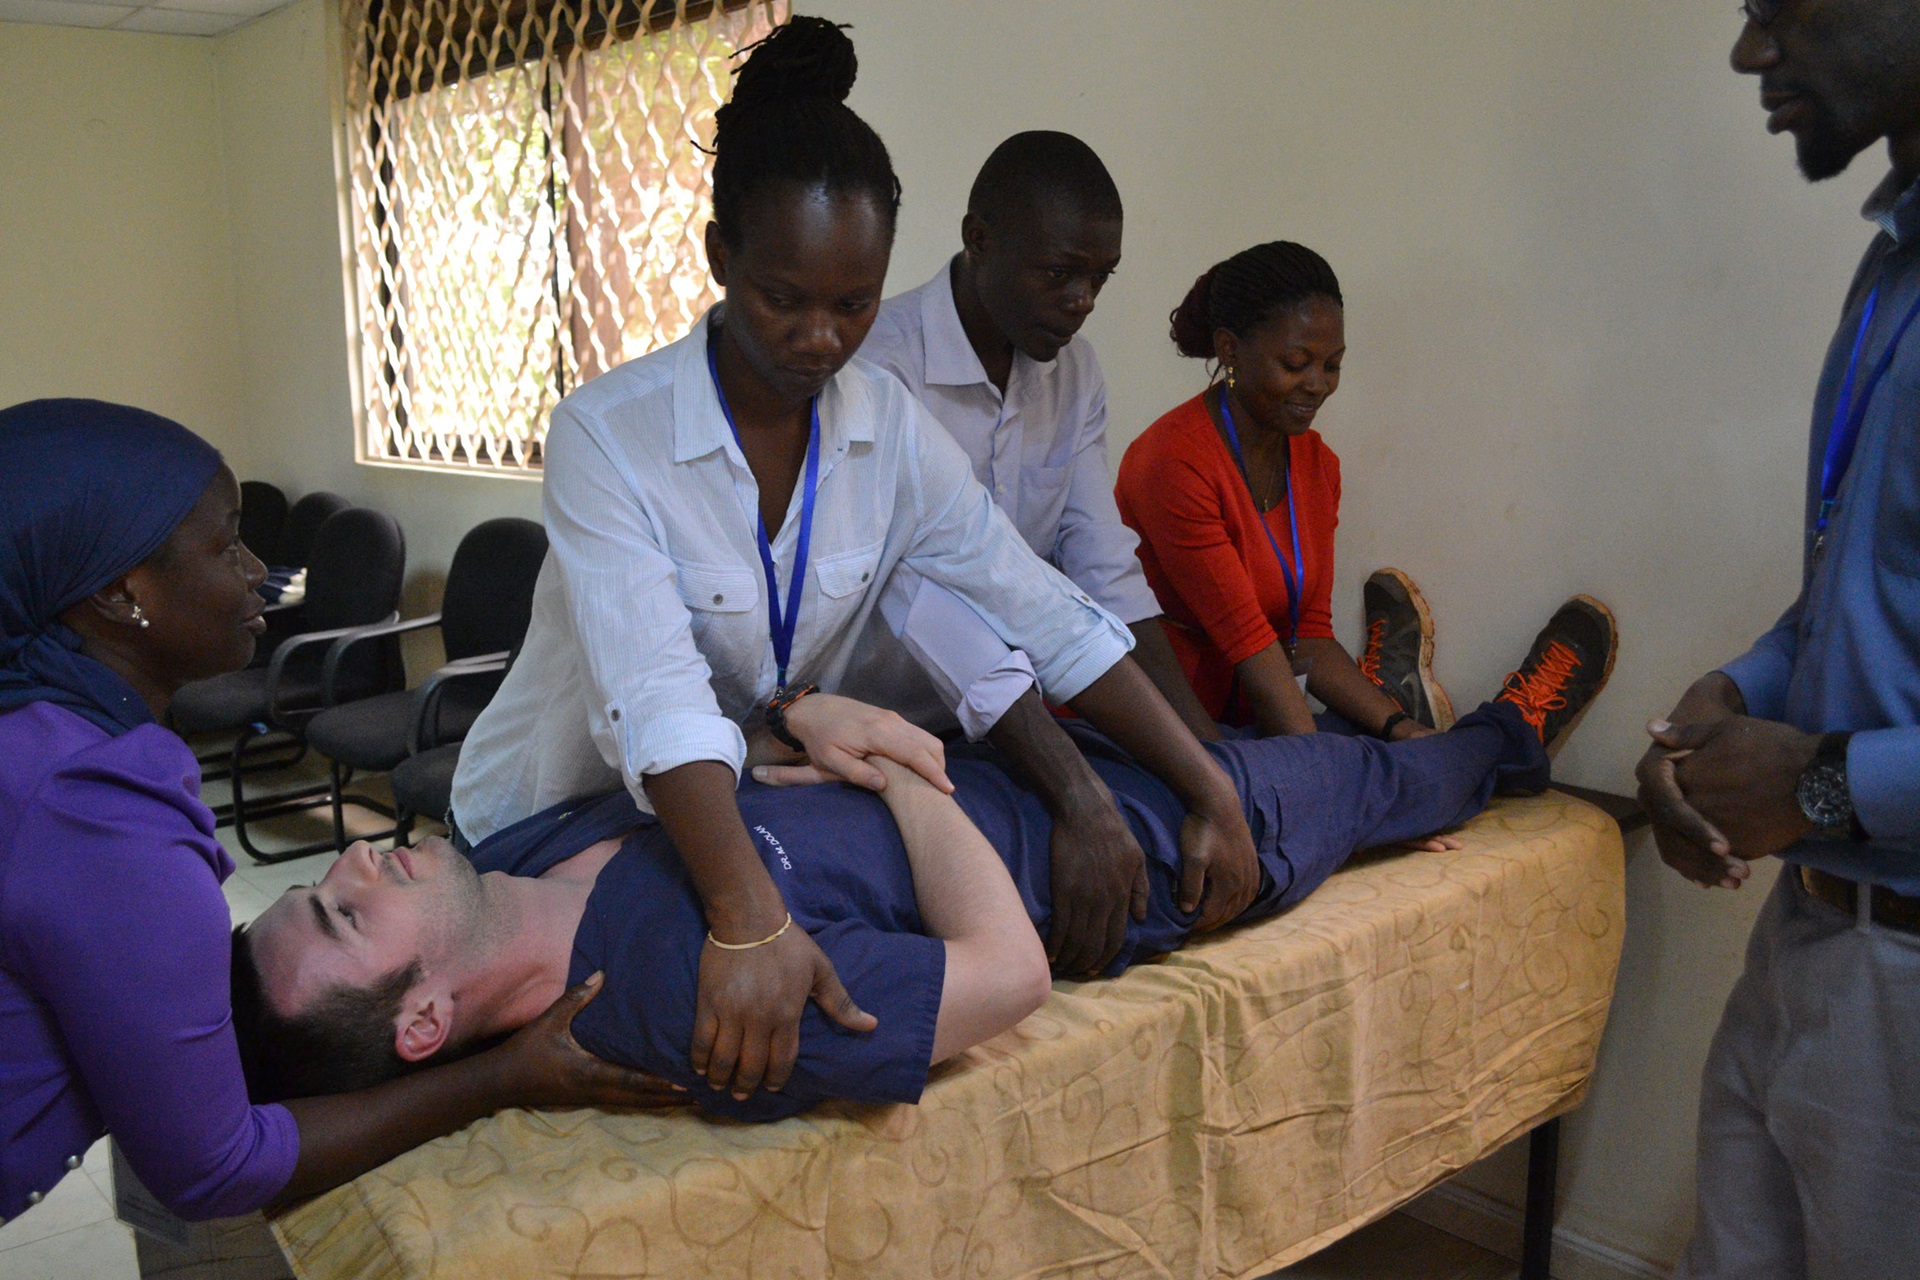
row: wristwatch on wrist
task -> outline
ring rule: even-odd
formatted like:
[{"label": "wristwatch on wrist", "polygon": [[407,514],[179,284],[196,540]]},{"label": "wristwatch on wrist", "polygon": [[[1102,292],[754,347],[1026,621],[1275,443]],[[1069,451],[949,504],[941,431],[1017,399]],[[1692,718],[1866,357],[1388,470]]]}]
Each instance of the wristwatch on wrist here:
[{"label": "wristwatch on wrist", "polygon": [[1813,759],[1801,774],[1796,787],[1796,798],[1803,816],[1818,829],[1823,838],[1848,839],[1854,835],[1855,815],[1847,779],[1847,757],[1850,732],[1833,732],[1821,738]]},{"label": "wristwatch on wrist", "polygon": [[764,722],[775,738],[794,751],[805,752],[805,747],[789,730],[786,721],[786,713],[800,698],[818,691],[817,685],[808,683],[778,691],[764,707]]}]

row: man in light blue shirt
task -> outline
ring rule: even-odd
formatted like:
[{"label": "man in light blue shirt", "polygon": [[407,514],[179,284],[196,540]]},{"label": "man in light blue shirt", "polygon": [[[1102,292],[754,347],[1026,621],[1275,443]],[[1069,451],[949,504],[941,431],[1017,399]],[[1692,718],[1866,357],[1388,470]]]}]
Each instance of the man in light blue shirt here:
[{"label": "man in light blue shirt", "polygon": [[899,378],[966,452],[978,478],[1034,550],[1134,632],[1136,661],[1198,735],[1211,738],[1216,730],[1193,694],[1160,626],[1160,606],[1137,559],[1138,537],[1119,519],[1106,452],[1107,393],[1099,362],[1080,330],[1121,259],[1123,213],[1119,193],[1100,158],[1083,140],[1062,132],[1037,130],[1014,134],[994,149],[975,179],[961,225],[961,249],[924,284],[885,301],[859,354]]},{"label": "man in light blue shirt", "polygon": [[[975,178],[961,225],[961,248],[926,284],[885,301],[859,354],[898,378],[964,450],[978,479],[1036,554],[1060,570],[1088,600],[1126,624],[1135,641],[1132,656],[1197,738],[1217,736],[1161,628],[1161,610],[1137,558],[1138,537],[1118,518],[1106,448],[1106,389],[1092,346],[1078,333],[1120,260],[1123,212],[1118,190],[1097,154],[1079,138],[1055,130],[1016,133],[994,149]],[[1030,778],[1054,808],[1054,894],[1077,909],[1056,915],[1047,948],[1059,974],[1103,969],[1120,944],[1130,909],[1138,920],[1143,856],[1120,822],[1111,797],[1046,711],[1025,656],[938,588],[898,576],[864,634],[841,690],[888,705],[937,732],[958,727],[1023,760],[1041,763]]]},{"label": "man in light blue shirt", "polygon": [[1700,1115],[1698,1224],[1678,1274],[1689,1278],[1920,1276],[1920,1067],[1911,1042],[1920,1029],[1920,322],[1920,7],[1904,0],[1748,0],[1733,67],[1758,78],[1770,130],[1794,134],[1800,166],[1811,181],[1836,175],[1873,142],[1886,138],[1893,167],[1864,210],[1878,231],[1855,278],[1815,396],[1799,598],[1747,653],[1695,683],[1666,722],[1657,722],[1638,776],[1663,858],[1690,880],[1738,888],[1753,860],[1777,854],[1787,863],[1757,924],[1704,1072]]}]

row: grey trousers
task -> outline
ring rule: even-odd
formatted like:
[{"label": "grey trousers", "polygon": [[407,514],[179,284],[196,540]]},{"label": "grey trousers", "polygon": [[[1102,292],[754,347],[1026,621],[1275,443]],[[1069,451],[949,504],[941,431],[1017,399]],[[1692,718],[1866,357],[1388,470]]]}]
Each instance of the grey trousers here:
[{"label": "grey trousers", "polygon": [[1685,1280],[1904,1280],[1920,1277],[1920,936],[1875,926],[1811,897],[1791,865],[1784,870],[1750,937],[1744,973],[1730,996],[1705,1067],[1699,1115],[1697,1225],[1675,1276]]}]

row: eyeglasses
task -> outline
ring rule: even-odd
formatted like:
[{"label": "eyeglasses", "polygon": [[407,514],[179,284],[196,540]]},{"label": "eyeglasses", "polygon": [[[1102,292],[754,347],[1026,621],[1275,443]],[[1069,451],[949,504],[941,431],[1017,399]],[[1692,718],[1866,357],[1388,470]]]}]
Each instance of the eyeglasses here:
[{"label": "eyeglasses", "polygon": [[1778,18],[1791,0],[1743,0],[1739,10],[1745,20],[1762,29],[1769,28]]}]

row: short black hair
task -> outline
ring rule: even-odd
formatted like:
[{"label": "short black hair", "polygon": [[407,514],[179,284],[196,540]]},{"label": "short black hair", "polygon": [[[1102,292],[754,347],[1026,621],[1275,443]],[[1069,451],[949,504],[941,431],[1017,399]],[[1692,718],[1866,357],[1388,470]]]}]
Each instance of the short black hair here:
[{"label": "short black hair", "polygon": [[1188,357],[1210,359],[1214,356],[1213,331],[1223,328],[1244,339],[1278,313],[1316,296],[1344,305],[1339,282],[1329,263],[1317,252],[1295,242],[1277,241],[1253,246],[1221,262],[1199,277],[1170,317],[1171,335],[1179,353]]},{"label": "short black hair", "polygon": [[1123,219],[1123,209],[1118,189],[1104,163],[1089,145],[1074,135],[1049,129],[1016,133],[998,145],[983,164],[969,192],[967,211],[991,225],[1008,212],[1021,213],[1049,200],[1059,200],[1096,219]]},{"label": "short black hair", "polygon": [[395,1050],[395,1029],[405,995],[421,980],[422,966],[418,957],[363,988],[338,985],[321,994],[308,1009],[291,1016],[281,1015],[267,1004],[245,926],[233,929],[230,983],[234,1029],[250,1097],[255,1104],[345,1092],[370,1087],[428,1064],[407,1062]]},{"label": "short black hair", "polygon": [[870,194],[891,221],[897,216],[902,190],[884,143],[869,125],[844,104],[857,76],[857,56],[841,26],[817,17],[797,16],[745,51],[749,56],[738,72],[730,100],[716,112],[712,188],[715,224],[727,245],[739,246],[749,204],[765,188],[783,183]]}]

